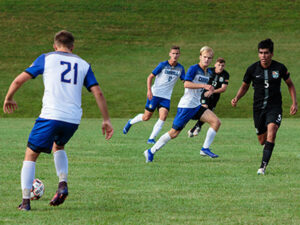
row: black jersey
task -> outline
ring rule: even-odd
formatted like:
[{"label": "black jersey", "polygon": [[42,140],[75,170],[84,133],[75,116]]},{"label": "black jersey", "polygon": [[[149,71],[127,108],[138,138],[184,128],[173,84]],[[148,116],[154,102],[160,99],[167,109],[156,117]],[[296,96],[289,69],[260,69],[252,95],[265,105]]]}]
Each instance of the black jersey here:
[{"label": "black jersey", "polygon": [[289,77],[289,73],[284,65],[272,59],[271,65],[266,69],[262,67],[259,61],[251,65],[247,70],[244,76],[243,81],[248,84],[252,83],[253,88],[254,88],[253,109],[263,109],[275,107],[281,107],[282,103],[281,86],[281,79],[287,80]]},{"label": "black jersey", "polygon": [[[209,84],[210,84],[215,88],[213,89],[218,89],[222,87],[223,84],[227,84],[228,86],[229,74],[226,70],[224,70],[219,74],[218,75],[215,71],[215,68],[211,68],[211,69],[213,72],[208,83]],[[220,96],[220,93],[216,93],[212,96],[217,100],[218,100]]]}]

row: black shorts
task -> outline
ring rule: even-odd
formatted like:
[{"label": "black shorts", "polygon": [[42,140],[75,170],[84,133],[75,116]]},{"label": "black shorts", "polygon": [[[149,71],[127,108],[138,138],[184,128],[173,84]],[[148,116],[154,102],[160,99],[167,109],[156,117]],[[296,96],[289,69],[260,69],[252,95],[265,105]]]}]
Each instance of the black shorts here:
[{"label": "black shorts", "polygon": [[253,115],[254,123],[256,130],[257,135],[260,135],[266,132],[267,130],[267,125],[270,123],[274,123],[278,125],[279,128],[282,120],[282,108],[278,107],[275,108],[258,110],[253,110]]},{"label": "black shorts", "polygon": [[209,109],[213,111],[216,106],[219,99],[219,98],[213,95],[212,96],[208,98],[204,96],[204,92],[205,93],[204,91],[201,96],[201,100],[200,101],[201,105],[205,105],[204,104],[208,106]]}]

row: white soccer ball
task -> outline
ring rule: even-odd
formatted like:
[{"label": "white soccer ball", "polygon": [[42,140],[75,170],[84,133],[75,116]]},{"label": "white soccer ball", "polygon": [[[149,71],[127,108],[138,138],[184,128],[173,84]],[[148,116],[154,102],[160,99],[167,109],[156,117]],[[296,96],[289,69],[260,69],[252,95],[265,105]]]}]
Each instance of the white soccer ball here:
[{"label": "white soccer ball", "polygon": [[44,185],[42,181],[38,179],[34,179],[31,191],[31,200],[36,200],[42,197],[44,193],[45,189]]}]

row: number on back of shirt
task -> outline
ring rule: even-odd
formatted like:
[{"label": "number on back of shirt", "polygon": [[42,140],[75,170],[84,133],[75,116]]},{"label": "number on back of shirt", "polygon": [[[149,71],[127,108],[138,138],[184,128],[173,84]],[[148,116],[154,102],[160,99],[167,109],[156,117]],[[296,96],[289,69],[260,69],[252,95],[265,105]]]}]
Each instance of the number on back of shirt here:
[{"label": "number on back of shirt", "polygon": [[[63,66],[67,68],[61,73],[61,82],[68,83],[72,83],[76,85],[77,83],[78,66],[78,65],[76,62],[73,67],[73,69],[71,63],[69,62],[62,61],[59,63]],[[65,75],[66,77],[69,74],[71,74],[71,78],[70,79],[66,79]],[[73,74],[73,78],[72,76]]]}]

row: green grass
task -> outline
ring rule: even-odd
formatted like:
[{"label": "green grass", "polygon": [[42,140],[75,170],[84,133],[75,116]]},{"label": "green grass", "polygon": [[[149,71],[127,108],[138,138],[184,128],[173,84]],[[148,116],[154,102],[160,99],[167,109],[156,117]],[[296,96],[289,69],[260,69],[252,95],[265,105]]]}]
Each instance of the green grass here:
[{"label": "green grass", "polygon": [[[155,155],[154,162],[146,165],[142,152],[149,146],[145,143],[156,119],[133,126],[127,135],[123,135],[121,129],[128,119],[112,119],[116,134],[107,143],[100,133],[101,120],[95,119],[84,119],[75,135],[66,148],[69,160],[69,187],[70,195],[64,204],[55,208],[47,205],[56,189],[57,181],[52,155],[42,154],[38,160],[36,171],[36,177],[41,179],[47,188],[45,194],[40,200],[32,202],[32,212],[19,212],[16,208],[21,199],[20,182],[20,172],[28,135],[34,123],[34,119],[0,119],[0,152],[2,160],[0,167],[0,224],[193,224],[300,224],[299,199],[299,146],[300,119],[284,119],[277,136],[275,149],[266,176],[257,176],[256,172],[260,164],[263,149],[258,143],[251,119],[222,119],[222,125],[212,146],[213,151],[221,156],[217,159],[203,158],[198,154],[205,136],[206,124],[199,137],[187,139],[187,128],[194,124],[189,123],[178,138],[171,141]],[[170,128],[172,120],[170,117],[163,128],[162,134]]]},{"label": "green grass", "polygon": [[[189,66],[198,62],[199,50],[203,45],[210,45],[215,51],[215,57],[224,56],[227,62],[227,69],[231,74],[228,91],[224,93],[217,109],[217,114],[223,117],[251,117],[252,90],[245,96],[236,110],[231,109],[230,101],[234,96],[240,85],[246,69],[250,64],[258,60],[256,46],[259,41],[269,37],[275,41],[275,59],[285,64],[289,70],[299,93],[300,79],[297,75],[300,64],[299,59],[299,53],[300,2],[291,0],[285,1],[276,0],[272,1],[242,1],[238,0],[218,1],[195,1],[187,0],[163,1],[153,0],[145,1],[137,0],[127,1],[121,0],[111,1],[81,0],[65,1],[51,0],[45,1],[29,0],[25,1],[17,0],[1,0],[0,5],[0,62],[0,98],[2,102],[11,80],[32,63],[41,53],[51,51],[53,35],[59,30],[66,29],[74,33],[76,40],[75,53],[87,60],[91,65],[108,101],[111,116],[115,118],[127,118],[143,110],[146,98],[146,78],[159,62],[168,59],[169,47],[174,44],[180,45],[182,50],[180,61],[187,71]],[[17,93],[16,98],[20,105],[20,110],[12,117],[36,117],[40,111],[42,94],[43,90],[41,76],[35,80],[28,83]],[[89,118],[100,117],[93,99],[88,92],[84,91],[83,100],[84,116]],[[183,93],[183,85],[178,83],[173,94],[171,106],[171,116],[175,116],[177,104]],[[290,107],[291,102],[285,83],[282,88],[285,109]],[[11,117],[4,114],[0,111],[0,117]],[[288,117],[288,109],[284,110],[284,116]]]}]

